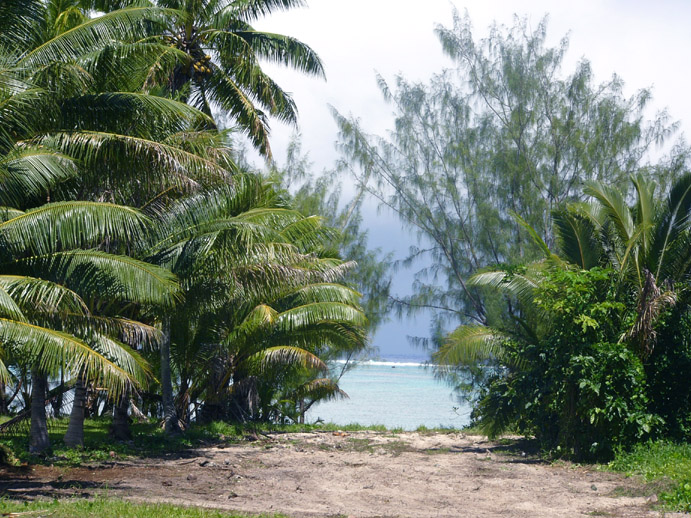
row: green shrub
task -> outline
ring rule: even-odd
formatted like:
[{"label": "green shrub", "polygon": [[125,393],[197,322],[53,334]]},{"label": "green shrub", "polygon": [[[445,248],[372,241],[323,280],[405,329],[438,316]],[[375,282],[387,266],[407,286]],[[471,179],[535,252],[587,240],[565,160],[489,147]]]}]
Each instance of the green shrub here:
[{"label": "green shrub", "polygon": [[609,458],[617,446],[628,445],[649,437],[662,421],[648,410],[644,367],[638,356],[619,340],[630,323],[632,311],[619,297],[613,287],[613,272],[596,268],[588,271],[561,271],[547,273],[536,292],[535,299],[537,318],[528,339],[506,341],[503,346],[503,361],[514,368],[497,371],[480,400],[475,415],[491,434],[513,427],[527,434],[534,434],[544,449],[558,455],[586,459]]},{"label": "green shrub", "polygon": [[691,441],[691,391],[688,387],[691,379],[691,305],[690,294],[680,290],[681,295],[674,310],[669,312],[658,324],[658,334],[654,349],[645,366],[649,387],[650,410],[664,418],[663,436],[680,441]]}]

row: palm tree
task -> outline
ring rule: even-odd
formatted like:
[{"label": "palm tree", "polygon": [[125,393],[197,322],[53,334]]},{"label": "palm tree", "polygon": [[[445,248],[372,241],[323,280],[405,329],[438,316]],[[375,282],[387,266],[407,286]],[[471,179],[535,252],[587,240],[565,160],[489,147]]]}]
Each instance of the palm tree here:
[{"label": "palm tree", "polygon": [[[327,366],[323,359],[361,351],[366,345],[365,331],[367,320],[359,305],[360,294],[342,285],[331,282],[313,282],[287,291],[274,301],[257,305],[247,316],[227,331],[218,352],[226,369],[219,383],[207,387],[211,394],[226,394],[226,404],[231,416],[239,421],[252,420],[281,420],[288,418],[298,421],[304,418],[304,413],[316,401],[344,395],[334,380],[328,377]],[[232,379],[230,388],[225,384]],[[208,404],[214,402],[207,397]]]},{"label": "palm tree", "polygon": [[[85,376],[108,388],[114,398],[133,383],[143,383],[145,371],[129,351],[108,335],[123,335],[137,324],[92,316],[82,296],[124,299],[141,303],[159,303],[169,300],[178,291],[174,276],[165,270],[124,256],[105,253],[88,247],[102,241],[131,239],[142,232],[147,221],[144,216],[129,208],[90,202],[60,202],[46,205],[23,212],[18,210],[6,211],[7,217],[0,224],[0,301],[0,341],[3,345],[0,358],[9,357],[32,367],[32,426],[31,447],[33,451],[42,451],[49,446],[45,421],[45,376],[54,375],[63,370],[74,376]],[[0,375],[7,382],[12,374],[0,359]]]},{"label": "palm tree", "polygon": [[[66,332],[107,359],[120,362],[122,374],[141,381],[143,372],[132,353],[115,340],[123,329],[121,319],[103,319],[103,295],[112,301],[161,303],[161,293],[170,294],[170,274],[149,265],[138,264],[123,255],[118,256],[77,248],[102,246],[103,238],[109,251],[136,246],[132,239],[143,230],[129,224],[126,233],[116,234],[115,222],[102,219],[99,211],[112,212],[115,206],[72,202],[46,206],[23,213],[11,207],[32,207],[49,197],[72,198],[76,187],[89,191],[89,179],[97,175],[102,183],[105,170],[112,174],[128,169],[160,178],[164,187],[190,183],[189,171],[222,169],[195,153],[195,137],[188,138],[189,130],[209,125],[207,118],[195,110],[175,101],[126,92],[100,93],[96,90],[81,92],[79,81],[62,80],[64,71],[68,79],[83,79],[87,87],[102,77],[85,72],[92,70],[94,61],[103,67],[105,50],[98,38],[117,30],[122,23],[121,14],[104,19],[84,20],[68,30],[51,34],[34,45],[11,47],[0,58],[0,97],[4,108],[0,131],[0,203],[8,221],[2,228],[9,233],[19,220],[36,220],[36,214],[55,215],[56,221],[41,224],[54,229],[52,233],[39,226],[23,237],[35,235],[34,251],[39,259],[20,247],[4,258],[4,268],[14,268],[19,260],[26,269],[24,275],[50,275],[53,282],[75,284],[72,294],[90,292],[89,303],[80,305],[88,311],[88,325],[77,315],[45,323],[45,314],[32,312],[31,319]],[[39,365],[34,374],[35,406],[34,423],[44,423],[42,381],[45,374],[55,373]],[[83,416],[74,415],[67,441],[79,443]],[[37,3],[25,13],[39,23],[51,4]],[[48,446],[44,424],[35,427],[34,450]],[[134,9],[124,20],[145,19],[150,15]],[[80,380],[85,376],[98,379],[92,367],[77,374]],[[144,292],[158,284],[158,300]],[[101,187],[111,191],[116,185],[112,177]],[[154,139],[163,132],[171,142],[162,144]],[[95,225],[91,233],[101,232],[91,239],[85,227]],[[8,12],[4,22],[25,11]],[[138,322],[129,322],[126,327],[144,329]],[[26,38],[34,38],[38,31],[27,31]],[[131,192],[146,193],[145,189],[130,188]],[[55,61],[60,55],[65,59],[59,66]],[[61,235],[63,227],[74,233]],[[97,190],[92,197],[105,198]],[[55,320],[56,309],[47,312]],[[44,247],[36,251],[38,242],[44,242]],[[135,276],[127,282],[123,275]],[[13,350],[20,359],[28,358]],[[111,392],[114,397],[123,386]],[[148,180],[145,185],[158,185]]]},{"label": "palm tree", "polygon": [[[168,45],[182,56],[162,85],[173,98],[187,102],[210,116],[215,108],[228,113],[239,129],[247,134],[253,144],[263,155],[270,157],[268,115],[285,122],[296,123],[297,109],[291,95],[283,90],[261,69],[260,61],[265,61],[285,65],[307,74],[324,77],[323,67],[316,53],[308,46],[293,37],[256,30],[250,25],[260,18],[279,10],[285,10],[304,5],[303,0],[252,0],[240,2],[229,0],[215,0],[202,2],[195,0],[158,0],[156,4],[170,13],[162,24],[153,26],[149,42]],[[130,5],[130,0],[94,0],[88,4],[97,9],[107,10],[118,9]]]},{"label": "palm tree", "polygon": [[[17,173],[6,178],[5,189],[22,196],[12,205],[33,206],[45,200],[49,191],[52,199],[86,198],[140,206],[167,189],[190,190],[207,181],[217,181],[234,168],[228,151],[217,145],[225,137],[214,130],[214,120],[182,102],[143,93],[143,87],[158,73],[172,68],[181,57],[170,45],[138,42],[157,19],[172,15],[172,11],[154,7],[133,7],[91,18],[80,12],[73,1],[47,1],[32,3],[33,8],[8,12],[4,23],[9,31],[2,36],[15,42],[0,47],[0,98],[5,108],[0,126],[0,145],[7,162]],[[31,177],[34,184],[27,184],[21,168],[31,167],[38,173]],[[72,19],[68,27],[58,24],[54,20]],[[69,168],[59,157],[75,159]],[[0,173],[8,168],[0,162]]]},{"label": "palm tree", "polygon": [[[329,348],[356,349],[364,346],[364,317],[357,303],[359,295],[344,286],[335,283],[351,265],[328,256],[320,257],[318,251],[326,233],[318,218],[304,216],[283,206],[273,189],[255,176],[236,176],[232,185],[196,194],[167,206],[160,216],[159,232],[147,255],[154,262],[167,266],[182,278],[186,294],[184,304],[175,309],[181,314],[171,319],[170,345],[179,381],[178,413],[186,417],[190,402],[204,399],[203,415],[216,418],[228,415],[231,381],[238,402],[242,399],[239,388],[262,369],[274,364],[324,367],[317,355]],[[167,400],[172,406],[172,387],[162,387],[171,394]]]},{"label": "palm tree", "polygon": [[585,269],[600,265],[614,268],[618,273],[622,290],[633,288],[637,302],[637,318],[626,338],[636,343],[642,356],[647,357],[652,351],[655,341],[654,325],[663,310],[675,304],[676,296],[674,286],[687,278],[691,271],[691,173],[687,173],[674,182],[665,200],[655,198],[656,183],[641,176],[632,177],[635,194],[634,205],[628,206],[624,192],[598,183],[591,183],[584,192],[595,200],[591,205],[576,204],[554,213],[554,218],[558,231],[560,249],[566,260]]}]

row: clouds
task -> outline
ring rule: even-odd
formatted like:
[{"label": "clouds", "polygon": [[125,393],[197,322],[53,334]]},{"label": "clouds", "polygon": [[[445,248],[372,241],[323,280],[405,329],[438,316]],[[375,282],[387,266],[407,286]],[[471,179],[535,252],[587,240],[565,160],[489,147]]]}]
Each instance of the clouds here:
[{"label": "clouds", "polygon": [[[341,112],[361,118],[365,128],[372,133],[382,133],[391,126],[391,108],[384,103],[376,85],[375,70],[391,81],[398,72],[411,80],[423,80],[449,65],[433,32],[435,24],[451,25],[453,4],[446,0],[410,1],[396,0],[309,0],[309,7],[276,14],[258,24],[260,28],[296,36],[314,48],[324,60],[327,76],[326,83],[275,66],[268,69],[284,88],[294,93],[300,112],[300,128],[305,144],[318,168],[331,165],[335,152],[336,127],[329,114],[327,103],[333,105]],[[510,24],[515,12],[536,24],[549,12],[549,43],[556,44],[565,34],[570,33],[570,46],[566,61],[567,69],[583,57],[591,61],[596,78],[603,82],[615,72],[625,80],[628,94],[639,88],[654,86],[655,105],[660,109],[669,106],[673,116],[691,121],[691,97],[687,93],[689,75],[687,63],[691,40],[687,25],[691,15],[691,4],[680,1],[656,2],[607,1],[557,2],[549,1],[473,0],[454,4],[459,11],[468,10],[477,35],[484,35],[490,23]],[[292,129],[273,122],[273,146],[279,160]]]}]

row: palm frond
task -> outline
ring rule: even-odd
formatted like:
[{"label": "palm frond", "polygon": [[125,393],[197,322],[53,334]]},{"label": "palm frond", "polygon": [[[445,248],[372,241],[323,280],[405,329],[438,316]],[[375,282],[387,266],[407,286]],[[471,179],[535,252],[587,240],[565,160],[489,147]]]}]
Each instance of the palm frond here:
[{"label": "palm frond", "polygon": [[118,134],[101,131],[81,131],[52,133],[41,138],[40,142],[56,149],[89,165],[108,163],[115,167],[122,163],[121,171],[125,165],[145,175],[144,167],[150,176],[156,175],[160,178],[168,178],[168,185],[175,185],[184,190],[189,190],[199,185],[194,178],[213,180],[228,178],[228,171],[212,160],[193,154],[181,148],[153,140],[124,134]]},{"label": "palm frond", "polygon": [[0,275],[0,288],[9,295],[28,313],[49,315],[54,314],[73,314],[85,316],[90,313],[86,304],[78,294],[62,285],[43,279],[25,276],[7,275]]},{"label": "palm frond", "polygon": [[127,344],[133,348],[137,349],[154,348],[161,340],[161,331],[154,326],[122,317],[114,317],[91,314],[87,315],[76,313],[60,314],[60,323],[63,328],[69,331],[76,336],[90,336],[94,333],[111,337],[117,337],[119,341]]},{"label": "palm frond", "polygon": [[264,350],[258,353],[251,361],[259,361],[262,368],[265,368],[277,365],[283,366],[294,365],[324,371],[328,369],[325,363],[319,357],[308,351],[298,347],[288,346],[276,346]]},{"label": "palm frond", "polygon": [[122,369],[133,382],[139,387],[145,387],[152,378],[153,380],[153,374],[149,365],[144,358],[135,351],[126,345],[105,335],[96,334],[89,338],[89,342],[94,351],[99,353]]},{"label": "palm frond", "polygon": [[63,125],[68,128],[76,127],[83,131],[98,131],[104,128],[105,121],[110,132],[154,139],[161,135],[172,134],[192,128],[197,129],[216,125],[211,117],[184,103],[170,99],[142,93],[122,92],[108,92],[89,95],[82,95],[62,102],[63,116]]},{"label": "palm frond", "polygon": [[243,39],[248,42],[253,52],[261,59],[281,65],[285,65],[303,73],[325,78],[323,65],[317,54],[308,46],[295,38],[279,34],[251,30],[253,31],[236,31],[235,33]]},{"label": "palm frond", "polygon": [[344,322],[363,327],[367,327],[367,319],[362,311],[349,305],[335,302],[313,302],[291,308],[281,313],[276,324],[278,329],[288,333],[308,326],[317,325],[326,321],[331,322]]},{"label": "palm frond", "polygon": [[617,230],[621,242],[625,245],[630,243],[635,232],[634,223],[630,210],[621,192],[616,189],[606,186],[598,182],[589,182],[584,190],[585,194],[594,198],[600,203],[604,212],[612,222]]},{"label": "palm frond", "polygon": [[186,61],[188,58],[186,53],[166,43],[159,43],[149,39],[133,42],[117,41],[91,52],[82,53],[77,62],[92,78],[95,92],[136,91],[145,90],[151,93],[156,91],[156,85],[165,82],[177,65]]},{"label": "palm frond", "polygon": [[658,220],[647,260],[648,264],[652,267],[656,282],[661,282],[663,275],[671,279],[676,279],[689,273],[687,240],[685,236],[688,232],[691,221],[691,173],[687,173],[674,182]]},{"label": "palm frond", "polygon": [[636,190],[637,194],[635,209],[635,225],[638,235],[637,239],[639,248],[643,256],[647,256],[650,248],[652,239],[651,235],[655,225],[655,208],[654,196],[656,184],[648,180],[641,175],[638,175],[632,178],[632,182]]},{"label": "palm frond", "polygon": [[598,239],[598,232],[591,220],[580,215],[576,212],[568,209],[553,210],[552,217],[560,252],[567,260],[583,269],[588,269],[598,266],[601,262],[603,253],[601,245]]},{"label": "palm frond", "polygon": [[[253,144],[264,157],[271,158],[271,152],[269,141],[269,126],[266,116],[262,111],[255,107],[252,101],[244,91],[223,72],[219,70],[210,76],[207,82],[207,91],[208,100],[227,111],[241,131],[245,133]],[[205,108],[210,109],[210,105]]]},{"label": "palm frond", "polygon": [[11,207],[0,207],[0,223],[5,222],[18,216],[24,215],[24,211]]},{"label": "palm frond", "polygon": [[[0,382],[6,385],[11,383],[12,379],[12,375],[3,361],[1,354],[0,356]],[[3,351],[0,347],[0,353]]]},{"label": "palm frond", "polygon": [[77,170],[73,162],[69,157],[47,148],[23,145],[15,148],[0,158],[0,204],[19,206],[25,206],[27,202],[34,200],[40,196],[44,196],[57,184],[75,176]]},{"label": "palm frond", "polygon": [[28,211],[0,223],[0,234],[8,246],[20,255],[30,252],[39,255],[48,254],[65,248],[89,248],[107,239],[120,240],[127,242],[135,242],[142,235],[147,226],[148,218],[135,209],[113,204],[82,201],[71,201],[46,204],[42,206]]},{"label": "palm frond", "polygon": [[12,296],[7,291],[4,286],[0,286],[0,315],[4,317],[23,322],[25,322],[26,318],[21,309]]},{"label": "palm frond", "polygon": [[106,299],[129,301],[141,304],[154,304],[169,307],[174,305],[181,295],[176,276],[167,269],[123,255],[116,255],[96,250],[73,250],[54,253],[47,256],[33,257],[25,261],[31,264],[31,267],[45,271],[48,276],[60,279],[80,293],[87,293]]},{"label": "palm frond", "polygon": [[[468,286],[484,287],[499,291],[530,305],[532,304],[533,298],[535,291],[539,286],[539,279],[535,271],[523,273],[510,273],[501,270],[495,271],[480,272],[472,276],[468,281]],[[530,273],[534,274],[531,277]]]},{"label": "palm frond", "polygon": [[173,10],[154,7],[128,7],[93,18],[71,29],[61,33],[26,53],[17,64],[29,69],[47,65],[54,62],[70,61],[78,58],[85,52],[91,51],[111,42],[118,41],[136,40],[146,36],[145,24],[164,20],[180,13]]},{"label": "palm frond", "polygon": [[362,297],[360,293],[348,287],[341,284],[329,283],[316,283],[300,287],[276,301],[275,305],[279,307],[284,306],[302,305],[312,302],[335,302],[355,306],[359,304]]},{"label": "palm frond", "polygon": [[0,47],[9,48],[14,48],[22,51],[36,38],[38,30],[43,17],[43,2],[40,0],[3,0],[0,4]]},{"label": "palm frond", "polygon": [[349,398],[348,394],[339,387],[338,383],[331,379],[327,378],[315,378],[299,386],[295,391],[295,395],[296,399],[309,399],[313,401],[329,401],[339,399],[344,399]]},{"label": "palm frond", "polygon": [[462,365],[472,365],[478,362],[502,355],[502,347],[508,336],[490,327],[479,325],[465,325],[457,328],[446,337],[442,346],[433,355],[433,361],[441,368]]},{"label": "palm frond", "polygon": [[245,21],[252,21],[264,17],[277,11],[282,11],[297,7],[302,7],[306,5],[305,0],[243,0],[239,2],[234,2],[224,9],[232,11],[233,16]]},{"label": "palm frond", "polygon": [[522,227],[527,231],[535,244],[539,247],[545,258],[558,263],[562,261],[554,254],[552,252],[542,238],[534,228],[518,214],[514,212],[511,212],[512,218]]},{"label": "palm frond", "polygon": [[0,341],[28,363],[36,365],[40,371],[49,375],[54,375],[67,367],[73,376],[83,372],[100,386],[107,388],[110,392],[111,397],[116,398],[123,390],[131,385],[132,381],[124,370],[91,348],[82,340],[68,334],[28,323],[0,318]]}]

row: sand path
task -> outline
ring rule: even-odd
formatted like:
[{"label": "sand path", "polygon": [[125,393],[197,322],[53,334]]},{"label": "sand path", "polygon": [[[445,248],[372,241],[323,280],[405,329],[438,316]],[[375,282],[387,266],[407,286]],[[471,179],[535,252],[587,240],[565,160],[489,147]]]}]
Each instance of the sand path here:
[{"label": "sand path", "polygon": [[[363,518],[386,517],[504,517],[547,518],[591,516],[630,517],[657,517],[665,514],[654,509],[652,489],[620,475],[569,464],[547,464],[515,447],[507,448],[479,437],[457,433],[443,434],[364,432],[343,433],[320,432],[300,434],[273,434],[259,441],[195,450],[181,456],[115,462],[77,468],[54,468],[38,466],[25,470],[0,470],[0,495],[16,498],[105,495],[141,501],[159,501],[256,513],[282,513],[292,517],[350,517]],[[667,513],[667,517],[687,515]]]}]

